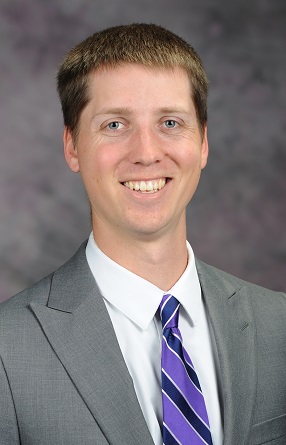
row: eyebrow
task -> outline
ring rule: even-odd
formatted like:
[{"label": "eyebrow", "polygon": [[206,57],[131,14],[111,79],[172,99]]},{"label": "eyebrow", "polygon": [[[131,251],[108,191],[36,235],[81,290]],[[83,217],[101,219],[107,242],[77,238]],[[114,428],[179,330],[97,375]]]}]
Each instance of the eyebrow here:
[{"label": "eyebrow", "polygon": [[185,108],[177,107],[168,107],[164,108],[160,108],[158,111],[161,113],[165,114],[180,113],[185,114],[189,114],[190,110],[186,110]]},{"label": "eyebrow", "polygon": [[125,107],[117,107],[115,108],[108,108],[104,109],[104,108],[97,113],[94,114],[93,117],[101,116],[102,115],[115,115],[122,114],[127,115],[131,114],[132,111]]},{"label": "eyebrow", "polygon": [[[133,110],[125,107],[117,107],[113,108],[109,108],[103,109],[93,115],[93,118],[104,115],[128,115],[132,114]],[[180,107],[165,107],[161,108],[157,109],[159,110],[154,110],[159,114],[170,114],[175,113],[190,114],[190,111]]]}]

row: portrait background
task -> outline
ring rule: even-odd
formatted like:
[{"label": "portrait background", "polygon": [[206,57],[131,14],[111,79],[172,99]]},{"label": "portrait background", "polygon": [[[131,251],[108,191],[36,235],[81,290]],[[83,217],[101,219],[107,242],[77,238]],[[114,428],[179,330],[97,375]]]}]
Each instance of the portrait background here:
[{"label": "portrait background", "polygon": [[208,166],[203,172],[200,186],[188,209],[188,237],[197,256],[203,260],[247,280],[278,290],[286,290],[286,239],[285,232],[286,210],[286,160],[285,141],[286,89],[285,84],[286,2],[282,0],[239,0],[235,2],[204,0],[97,0],[0,0],[0,83],[1,95],[0,118],[1,144],[0,179],[0,300],[4,300],[52,271],[69,258],[90,232],[89,208],[80,177],[71,173],[65,163],[62,150],[62,117],[56,93],[55,75],[61,58],[74,45],[92,33],[108,26],[133,22],[152,22],[165,26],[189,41],[201,56],[210,80],[209,115],[208,130],[210,153]]}]

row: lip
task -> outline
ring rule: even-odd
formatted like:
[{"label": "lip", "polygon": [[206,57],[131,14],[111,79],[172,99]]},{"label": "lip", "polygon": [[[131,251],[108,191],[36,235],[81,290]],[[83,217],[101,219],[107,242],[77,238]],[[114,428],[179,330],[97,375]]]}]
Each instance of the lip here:
[{"label": "lip", "polygon": [[161,175],[163,176],[150,177],[146,178],[142,177],[130,178],[122,180],[124,181],[120,181],[123,185],[126,182],[130,181],[134,182],[138,182],[142,181],[146,182],[151,181],[157,181],[161,179],[165,179],[168,180],[172,178],[167,176]]}]

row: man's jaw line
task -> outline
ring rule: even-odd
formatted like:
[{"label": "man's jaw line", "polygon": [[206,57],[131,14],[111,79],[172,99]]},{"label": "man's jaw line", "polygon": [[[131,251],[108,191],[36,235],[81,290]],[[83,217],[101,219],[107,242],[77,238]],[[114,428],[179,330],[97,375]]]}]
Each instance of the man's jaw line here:
[{"label": "man's jaw line", "polygon": [[121,182],[122,185],[133,191],[144,193],[156,193],[165,187],[165,185],[172,179],[168,177],[160,177],[160,178],[144,180],[141,179],[137,180],[132,180]]}]

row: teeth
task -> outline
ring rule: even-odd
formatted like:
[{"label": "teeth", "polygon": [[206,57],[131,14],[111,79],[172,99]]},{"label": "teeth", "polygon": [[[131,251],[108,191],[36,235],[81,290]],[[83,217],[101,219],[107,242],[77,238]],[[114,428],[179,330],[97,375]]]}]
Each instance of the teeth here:
[{"label": "teeth", "polygon": [[153,186],[152,181],[148,181],[147,186],[147,191],[152,191],[153,190]]},{"label": "teeth", "polygon": [[166,183],[166,179],[164,178],[160,178],[160,179],[145,181],[130,181],[124,182],[125,186],[132,190],[139,191],[145,193],[154,193],[160,190],[164,187]]},{"label": "teeth", "polygon": [[146,183],[147,182],[141,181],[140,184],[140,190],[141,192],[145,192],[147,188]]}]

